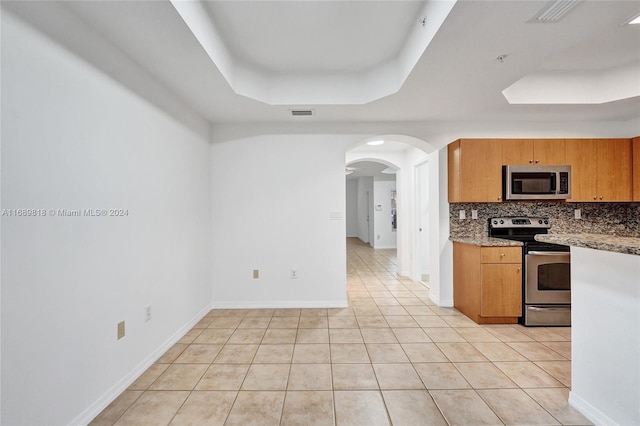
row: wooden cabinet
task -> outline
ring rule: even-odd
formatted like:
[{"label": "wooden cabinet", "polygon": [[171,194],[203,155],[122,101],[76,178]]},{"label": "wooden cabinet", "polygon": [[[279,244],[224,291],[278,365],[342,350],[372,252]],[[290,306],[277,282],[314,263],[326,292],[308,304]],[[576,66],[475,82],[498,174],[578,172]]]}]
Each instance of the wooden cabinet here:
[{"label": "wooden cabinet", "polygon": [[528,164],[535,165],[559,165],[566,164],[565,147],[565,140],[561,139],[506,139],[502,141],[502,164],[507,165],[524,165]]},{"label": "wooden cabinet", "polygon": [[570,164],[572,168],[571,177],[571,202],[619,202],[640,201],[640,137],[633,139],[625,139],[460,139],[448,145],[448,203],[479,202],[502,202],[502,165],[511,164],[556,165]]},{"label": "wooden cabinet", "polygon": [[520,247],[484,247],[454,242],[453,247],[454,277],[454,307],[479,324],[496,324],[517,323],[518,319],[522,314],[522,260]]},{"label": "wooden cabinet", "polygon": [[632,161],[633,165],[633,169],[632,173],[633,177],[633,181],[632,185],[633,189],[633,201],[640,201],[640,136],[632,139],[633,160]]},{"label": "wooden cabinet", "polygon": [[632,147],[630,139],[572,139],[566,141],[566,162],[572,166],[571,182],[571,202],[621,202],[632,201],[633,197],[632,190]]},{"label": "wooden cabinet", "polygon": [[483,263],[481,268],[480,311],[480,317],[484,318],[491,317],[511,317],[516,318],[522,316],[522,281],[521,262],[502,264]]},{"label": "wooden cabinet", "polygon": [[448,198],[450,203],[469,202],[502,202],[502,141],[497,139],[461,139],[449,144],[448,149]]}]

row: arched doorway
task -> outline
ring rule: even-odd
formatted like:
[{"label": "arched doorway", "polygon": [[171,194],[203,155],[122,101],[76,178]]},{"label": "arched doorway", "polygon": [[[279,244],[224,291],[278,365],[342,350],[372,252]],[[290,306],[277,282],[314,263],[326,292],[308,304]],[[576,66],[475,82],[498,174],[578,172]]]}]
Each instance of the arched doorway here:
[{"label": "arched doorway", "polygon": [[[439,210],[438,153],[435,147],[424,141],[409,136],[395,135],[381,135],[361,141],[346,152],[346,166],[362,161],[373,161],[391,166],[396,169],[397,204],[397,271],[400,276],[407,277],[416,282],[422,282],[425,275],[429,275],[431,283],[437,283],[439,275]],[[433,288],[433,300],[437,303],[440,289]],[[384,140],[384,144],[371,146],[366,143],[375,140]]]}]

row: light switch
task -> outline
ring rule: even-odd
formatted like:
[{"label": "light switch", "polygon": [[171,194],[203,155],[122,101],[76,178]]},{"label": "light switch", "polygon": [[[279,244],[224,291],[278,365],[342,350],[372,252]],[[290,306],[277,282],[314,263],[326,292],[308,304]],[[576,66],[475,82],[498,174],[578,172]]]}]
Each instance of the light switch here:
[{"label": "light switch", "polygon": [[462,220],[466,219],[466,214],[465,210],[459,210],[459,219]]}]

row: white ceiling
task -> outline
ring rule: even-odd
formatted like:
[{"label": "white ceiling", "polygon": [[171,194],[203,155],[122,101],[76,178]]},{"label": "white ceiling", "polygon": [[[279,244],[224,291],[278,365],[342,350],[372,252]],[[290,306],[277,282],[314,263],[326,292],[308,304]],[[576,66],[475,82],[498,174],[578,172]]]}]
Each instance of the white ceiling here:
[{"label": "white ceiling", "polygon": [[[237,94],[171,3],[166,1],[55,1],[2,2],[2,7],[14,12],[121,81],[132,81],[131,70],[120,63],[127,58],[179,101],[212,123],[299,122],[388,122],[409,121],[454,123],[458,121],[627,121],[640,117],[640,96],[599,104],[509,104],[501,92],[521,79],[542,72],[557,76],[579,75],[596,70],[611,73],[618,67],[632,67],[640,77],[640,26],[622,25],[633,16],[640,13],[640,1],[583,1],[559,23],[527,23],[548,2],[544,1],[458,1],[398,91],[378,100],[359,105],[307,104],[271,105]],[[419,7],[413,2],[350,2],[346,9],[342,1],[262,2],[227,1],[206,3],[216,29],[228,43],[228,47],[241,61],[277,72],[290,71],[319,73],[345,69],[355,72],[386,60],[408,35],[407,26],[421,17],[410,17]],[[290,108],[303,106],[315,109],[315,117],[298,119],[290,116]],[[122,52],[121,57],[106,56],[107,47]],[[504,54],[508,55],[502,64],[494,58]],[[337,15],[331,15],[331,5],[336,6]],[[98,37],[106,42],[101,44],[94,42]],[[305,52],[304,45],[314,46]]]},{"label": "white ceiling", "polygon": [[210,1],[205,5],[213,24],[220,32],[229,51],[233,53],[239,62],[274,73],[307,73],[362,72],[393,59],[404,46],[410,32],[418,23],[417,19],[422,5],[420,1],[396,1],[392,2],[350,1],[337,2],[317,1],[243,1],[239,2],[221,1]]}]

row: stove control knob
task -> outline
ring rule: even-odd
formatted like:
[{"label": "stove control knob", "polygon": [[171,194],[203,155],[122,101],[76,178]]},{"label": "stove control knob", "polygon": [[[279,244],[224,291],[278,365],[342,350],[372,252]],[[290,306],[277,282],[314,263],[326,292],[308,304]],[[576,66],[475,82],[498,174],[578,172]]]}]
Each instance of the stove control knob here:
[{"label": "stove control knob", "polygon": [[549,224],[549,221],[548,220],[544,220],[544,224],[547,225]]},{"label": "stove control knob", "polygon": [[497,220],[494,220],[493,223],[495,225],[497,225],[498,221],[497,223]]},{"label": "stove control knob", "polygon": [[540,219],[539,221],[538,219],[538,223],[541,224],[544,222]]},{"label": "stove control knob", "polygon": [[504,224],[504,220],[500,220],[500,224]]}]

